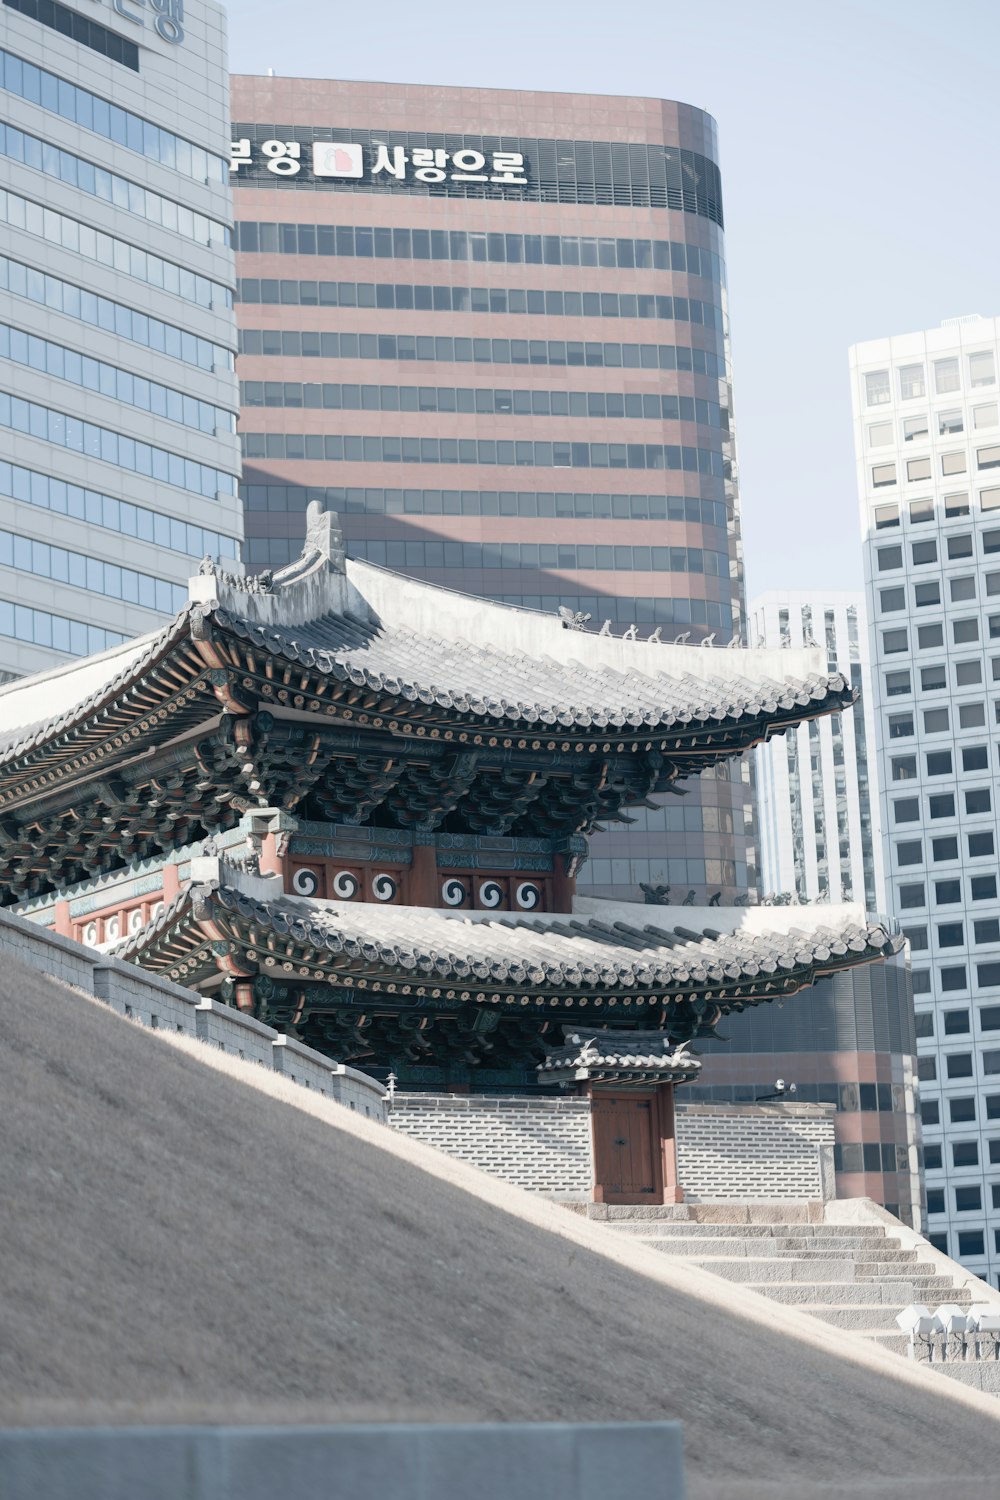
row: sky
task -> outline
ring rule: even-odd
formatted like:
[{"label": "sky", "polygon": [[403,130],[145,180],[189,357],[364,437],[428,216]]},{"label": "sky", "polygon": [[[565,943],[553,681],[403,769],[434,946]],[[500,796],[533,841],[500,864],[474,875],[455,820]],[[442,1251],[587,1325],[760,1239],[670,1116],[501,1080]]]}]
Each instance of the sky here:
[{"label": "sky", "polygon": [[678,99],[707,109],[719,123],[734,372],[734,400],[748,594],[774,588],[861,588],[862,574],[847,352],[851,343],[935,326],[943,319],[974,313],[1000,315],[1000,129],[995,59],[1000,45],[1000,6],[993,0],[825,0],[616,0],[559,0],[507,0],[495,9],[474,0],[381,0],[370,8],[299,0],[229,0],[231,71],[437,84],[641,95]]}]

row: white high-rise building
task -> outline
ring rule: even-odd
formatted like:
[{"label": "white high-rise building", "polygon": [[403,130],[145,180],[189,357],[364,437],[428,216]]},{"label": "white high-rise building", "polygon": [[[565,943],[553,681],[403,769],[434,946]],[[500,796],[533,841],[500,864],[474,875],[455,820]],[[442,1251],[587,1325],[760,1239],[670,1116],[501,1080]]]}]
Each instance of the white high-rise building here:
[{"label": "white high-rise building", "polygon": [[0,226],[0,679],[38,671],[156,629],[182,605],[194,560],[208,554],[236,559],[242,534],[238,446],[228,78],[224,11],[211,0],[89,0],[84,4],[4,0],[0,72]]},{"label": "white high-rise building", "polygon": [[872,644],[872,671],[888,902],[911,941],[930,1237],[976,1272],[1000,1285],[1000,894],[998,890],[997,768],[1000,715],[1000,386],[997,379],[1000,320],[966,316],[926,331],[856,345],[850,354],[861,514]]},{"label": "white high-rise building", "polygon": [[884,910],[881,846],[873,831],[873,815],[877,808],[877,787],[874,775],[874,717],[868,667],[868,644],[863,595],[859,593],[772,591],[756,597],[749,609],[753,645],[794,648],[813,643],[825,646],[829,670],[840,670],[863,695],[855,711],[804,724],[755,751],[761,892],[765,896],[788,895],[803,900],[857,901],[873,912]]}]

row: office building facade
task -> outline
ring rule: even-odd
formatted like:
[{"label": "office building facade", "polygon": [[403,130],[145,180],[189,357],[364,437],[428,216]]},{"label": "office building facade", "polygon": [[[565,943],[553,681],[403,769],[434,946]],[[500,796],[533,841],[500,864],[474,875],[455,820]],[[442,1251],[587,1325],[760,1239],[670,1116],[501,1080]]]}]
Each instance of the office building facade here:
[{"label": "office building facade", "polygon": [[868,667],[868,637],[863,593],[775,591],[758,596],[750,605],[750,634],[754,645],[790,649],[815,642],[826,649],[829,669],[842,671],[862,697],[854,709],[818,723],[814,734],[809,725],[776,737],[755,751],[760,888],[763,898],[786,896],[798,901],[857,901],[872,913],[884,910],[881,844],[877,829],[878,794],[873,761],[874,717]]},{"label": "office building facade", "polygon": [[997,884],[997,743],[1000,712],[1000,391],[997,380],[999,320],[960,318],[931,330],[856,345],[850,354],[861,517],[872,645],[872,673],[888,902],[910,940],[917,1028],[929,1227],[932,1237],[979,1274],[1000,1285],[1000,896]]},{"label": "office building facade", "polygon": [[[279,567],[299,551],[307,502],[317,499],[339,512],[349,553],[455,589],[553,613],[561,606],[622,633],[725,642],[742,630],[742,579],[732,433],[721,191],[714,122],[697,108],[658,100],[237,76],[233,81],[233,144],[248,567]],[[584,879],[597,889],[642,899],[643,884],[669,900],[732,898],[746,888],[748,795],[740,768],[723,767],[662,809],[639,807],[629,827],[599,834]]]},{"label": "office building facade", "polygon": [[4,0],[0,68],[3,253],[0,257],[4,310],[0,320],[0,673],[5,681],[153,630],[178,609],[195,557],[238,558],[241,539],[231,204],[228,164],[228,83],[224,12],[206,0],[124,0],[77,9],[38,0]]}]

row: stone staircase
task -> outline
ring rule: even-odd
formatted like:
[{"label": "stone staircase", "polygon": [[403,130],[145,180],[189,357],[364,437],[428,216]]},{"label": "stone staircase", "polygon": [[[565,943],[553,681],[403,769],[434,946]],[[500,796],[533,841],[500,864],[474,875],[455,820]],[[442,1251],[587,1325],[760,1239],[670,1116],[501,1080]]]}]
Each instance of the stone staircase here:
[{"label": "stone staircase", "polygon": [[[733,1205],[731,1209],[718,1205],[643,1207],[587,1206],[587,1215],[604,1221],[611,1230],[715,1274],[905,1356],[909,1354],[910,1338],[897,1326],[896,1316],[911,1303],[925,1303],[932,1311],[944,1302],[964,1309],[985,1298],[970,1291],[966,1272],[949,1262],[900,1224],[904,1236],[917,1243],[909,1249],[890,1233],[893,1222],[839,1223],[822,1220],[822,1205]],[[990,1341],[993,1359],[936,1360],[932,1368],[975,1387],[1000,1394],[1000,1368],[995,1339]],[[990,1300],[1000,1305],[996,1292]]]}]

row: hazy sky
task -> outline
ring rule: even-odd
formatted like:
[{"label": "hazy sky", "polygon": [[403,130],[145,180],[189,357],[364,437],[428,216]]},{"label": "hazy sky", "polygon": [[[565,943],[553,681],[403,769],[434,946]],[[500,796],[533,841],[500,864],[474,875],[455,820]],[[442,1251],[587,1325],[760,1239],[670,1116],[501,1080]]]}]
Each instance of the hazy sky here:
[{"label": "hazy sky", "polygon": [[997,56],[1000,45],[1000,9],[995,0],[829,0],[821,6],[808,0],[600,0],[507,0],[495,7],[477,0],[383,0],[359,6],[295,0],[229,0],[232,71],[532,89],[647,95],[680,99],[707,109],[719,122],[733,342],[735,403],[748,589],[861,586],[861,569],[846,349],[852,342],[928,327],[964,313],[1000,314],[1000,221]]}]

